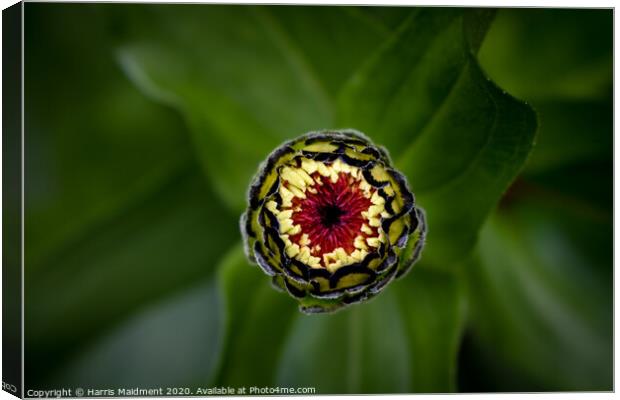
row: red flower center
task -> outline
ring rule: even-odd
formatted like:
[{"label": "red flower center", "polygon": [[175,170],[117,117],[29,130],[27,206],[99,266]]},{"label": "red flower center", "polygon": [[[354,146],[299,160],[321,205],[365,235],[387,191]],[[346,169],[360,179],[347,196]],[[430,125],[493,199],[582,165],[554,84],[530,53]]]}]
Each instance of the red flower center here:
[{"label": "red flower center", "polygon": [[322,183],[313,186],[314,191],[305,191],[306,199],[297,197],[293,199],[293,209],[298,211],[293,212],[292,217],[294,224],[299,224],[302,232],[290,237],[291,242],[299,244],[302,235],[307,234],[310,241],[311,255],[323,258],[323,254],[330,253],[341,246],[348,254],[355,250],[354,241],[357,236],[367,237],[361,230],[363,224],[367,222],[362,215],[372,204],[370,198],[365,197],[359,186],[359,181],[349,174],[340,172],[336,183],[329,179],[321,179],[320,174],[316,173],[311,176],[314,180]]}]

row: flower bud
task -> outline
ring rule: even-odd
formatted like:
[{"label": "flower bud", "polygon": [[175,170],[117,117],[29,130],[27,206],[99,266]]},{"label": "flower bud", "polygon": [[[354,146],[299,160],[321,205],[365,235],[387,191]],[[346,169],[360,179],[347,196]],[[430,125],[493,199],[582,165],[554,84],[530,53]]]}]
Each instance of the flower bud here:
[{"label": "flower bud", "polygon": [[415,203],[404,176],[393,168],[385,149],[374,145],[361,133],[351,130],[311,132],[281,145],[262,164],[249,189],[247,211],[240,217],[247,257],[272,278],[275,287],[285,290],[299,301],[301,311],[308,313],[333,311],[347,305],[367,300],[380,292],[395,278],[405,274],[419,256],[424,243],[426,228],[424,213]]}]

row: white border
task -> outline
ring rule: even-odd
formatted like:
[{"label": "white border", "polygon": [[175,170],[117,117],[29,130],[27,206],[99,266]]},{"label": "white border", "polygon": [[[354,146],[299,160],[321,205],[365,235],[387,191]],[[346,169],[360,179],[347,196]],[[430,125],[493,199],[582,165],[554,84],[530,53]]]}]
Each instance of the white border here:
[{"label": "white border", "polygon": [[[524,7],[539,8],[544,7],[567,8],[615,8],[615,0],[592,0],[588,1],[566,0],[537,0],[522,1],[508,0],[504,1],[490,0],[480,0],[476,1],[460,0],[443,1],[435,0],[412,1],[408,0],[379,0],[375,1],[363,0],[303,0],[299,1],[285,0],[218,0],[144,0],[68,0],[64,1],[48,0],[26,0],[26,2],[67,3],[175,3],[182,4],[186,3],[205,4],[282,4],[301,5],[305,4],[312,5],[364,5],[387,6],[432,6],[455,7],[492,7],[496,8],[515,7]],[[0,0],[4,8],[16,3],[16,1],[6,0]]]}]

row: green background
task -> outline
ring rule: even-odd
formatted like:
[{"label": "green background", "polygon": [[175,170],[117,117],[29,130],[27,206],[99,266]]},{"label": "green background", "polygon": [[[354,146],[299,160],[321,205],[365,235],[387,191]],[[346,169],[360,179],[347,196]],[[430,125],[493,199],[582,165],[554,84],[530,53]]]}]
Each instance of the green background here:
[{"label": "green background", "polygon": [[[498,9],[164,5],[25,4],[25,176],[25,297],[26,389],[73,387],[96,388],[182,386],[313,386],[319,394],[484,391],[612,390],[612,196],[612,36],[612,10]],[[397,167],[406,175],[419,205],[427,211],[429,231],[423,257],[410,274],[392,284],[374,300],[331,315],[301,315],[294,300],[273,290],[259,268],[248,265],[241,250],[238,218],[245,206],[245,190],[259,162],[280,142],[311,130],[348,127],[360,130],[388,149]]]}]

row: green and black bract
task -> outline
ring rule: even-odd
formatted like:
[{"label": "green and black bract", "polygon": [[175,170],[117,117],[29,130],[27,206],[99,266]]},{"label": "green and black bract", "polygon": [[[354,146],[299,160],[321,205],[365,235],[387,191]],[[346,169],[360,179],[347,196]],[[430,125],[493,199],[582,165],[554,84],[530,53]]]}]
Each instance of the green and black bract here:
[{"label": "green and black bract", "polygon": [[405,274],[419,257],[425,240],[426,225],[423,211],[417,206],[404,176],[393,168],[387,152],[359,132],[351,130],[310,132],[277,148],[261,166],[250,187],[248,208],[241,218],[241,228],[248,258],[271,277],[275,286],[286,291],[299,301],[301,312],[312,313],[334,311],[347,305],[367,300],[382,291],[391,280]]}]

